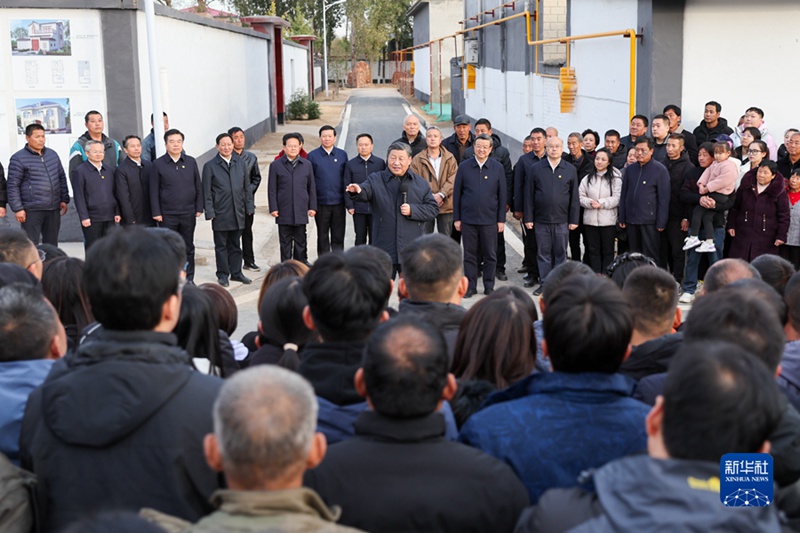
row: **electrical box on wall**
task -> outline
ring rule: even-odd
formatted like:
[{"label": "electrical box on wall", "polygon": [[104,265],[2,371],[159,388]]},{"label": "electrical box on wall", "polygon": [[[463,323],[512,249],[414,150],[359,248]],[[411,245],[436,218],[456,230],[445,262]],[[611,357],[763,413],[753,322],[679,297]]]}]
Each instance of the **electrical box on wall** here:
[{"label": "electrical box on wall", "polygon": [[479,65],[479,44],[477,39],[464,39],[464,60],[466,64],[473,65]]}]

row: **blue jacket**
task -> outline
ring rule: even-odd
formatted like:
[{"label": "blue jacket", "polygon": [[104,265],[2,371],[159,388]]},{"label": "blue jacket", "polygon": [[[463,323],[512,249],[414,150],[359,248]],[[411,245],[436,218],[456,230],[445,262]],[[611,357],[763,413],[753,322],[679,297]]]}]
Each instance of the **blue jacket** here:
[{"label": "blue jacket", "polygon": [[585,470],[599,467],[614,459],[644,450],[646,446],[645,418],[650,407],[630,397],[636,384],[633,380],[620,374],[583,373],[577,374],[555,372],[532,375],[506,389],[490,396],[482,410],[472,415],[462,428],[459,440],[508,463],[527,487],[532,505],[549,488],[577,486],[580,474]]},{"label": "blue jacket", "polygon": [[[346,164],[344,172],[344,182],[345,186],[353,183],[360,184],[364,182],[370,174],[386,170],[386,162],[372,153],[367,161],[359,155],[349,160]],[[347,209],[354,209],[356,214],[371,214],[372,210],[369,203],[361,202],[356,203],[351,199],[349,195],[345,195],[345,205]]]},{"label": "blue jacket", "polygon": [[800,341],[791,341],[786,343],[781,363],[781,373],[777,378],[777,382],[779,387],[793,406],[800,411]]},{"label": "blue jacket", "polygon": [[472,225],[491,225],[506,221],[505,210],[507,199],[506,177],[503,165],[493,158],[487,158],[482,169],[474,156],[460,164],[456,174],[453,193],[453,220]]},{"label": "blue jacket", "polygon": [[333,147],[329,155],[321,146],[308,154],[308,159],[313,165],[318,205],[338,205],[344,203],[344,169],[348,159],[348,154],[343,150]]},{"label": "blue jacket", "polygon": [[109,168],[103,163],[99,171],[90,161],[84,161],[72,173],[70,177],[72,184],[76,208],[80,221],[90,219],[92,223],[113,221],[115,216],[119,214],[115,193],[115,185],[114,170]]},{"label": "blue jacket", "polygon": [[557,166],[553,170],[547,156],[530,167],[528,176],[524,183],[523,219],[524,223],[575,224],[580,223],[579,182],[575,166],[562,157]]},{"label": "blue jacket", "polygon": [[14,464],[19,465],[19,439],[23,416],[28,398],[31,392],[42,384],[53,366],[54,360],[37,359],[35,360],[14,361],[0,363],[0,408],[0,452],[8,457]]},{"label": "blue jacket", "polygon": [[51,149],[44,147],[41,156],[33,151],[27,145],[12,156],[9,163],[7,185],[8,204],[12,211],[17,212],[23,210],[58,210],[61,202],[69,203],[69,193],[66,175],[58,155]]},{"label": "blue jacket", "polygon": [[[373,210],[372,229],[372,244],[388,253],[395,264],[399,264],[399,255],[406,246],[424,233],[424,223],[434,219],[439,213],[439,209],[426,180],[410,171],[400,178],[394,177],[389,169],[381,172],[372,174],[361,185],[362,190],[359,194],[350,196],[355,202],[370,202]],[[400,191],[401,183],[408,184],[407,200],[411,208],[411,213],[408,217],[401,214],[402,197]]]},{"label": "blue jacket", "polygon": [[637,163],[629,166],[623,170],[623,180],[618,215],[619,224],[647,225],[654,225],[658,228],[665,228],[668,220],[671,191],[669,172],[663,164],[652,159],[643,166]]},{"label": "blue jacket", "polygon": [[317,199],[314,173],[311,163],[298,156],[294,166],[285,155],[270,164],[268,174],[268,203],[270,212],[278,211],[279,215],[275,220],[277,224],[294,225],[306,225],[309,221],[308,210],[317,210]]}]

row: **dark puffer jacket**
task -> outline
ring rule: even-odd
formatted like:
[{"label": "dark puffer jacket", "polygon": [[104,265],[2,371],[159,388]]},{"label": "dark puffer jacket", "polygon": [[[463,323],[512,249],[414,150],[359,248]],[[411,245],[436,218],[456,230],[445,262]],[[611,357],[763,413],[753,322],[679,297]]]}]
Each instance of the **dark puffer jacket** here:
[{"label": "dark puffer jacket", "polygon": [[69,203],[69,193],[67,183],[67,177],[57,153],[53,150],[45,147],[40,155],[26,146],[11,156],[8,172],[8,205],[15,212],[26,210],[52,210],[59,209],[61,202]]}]

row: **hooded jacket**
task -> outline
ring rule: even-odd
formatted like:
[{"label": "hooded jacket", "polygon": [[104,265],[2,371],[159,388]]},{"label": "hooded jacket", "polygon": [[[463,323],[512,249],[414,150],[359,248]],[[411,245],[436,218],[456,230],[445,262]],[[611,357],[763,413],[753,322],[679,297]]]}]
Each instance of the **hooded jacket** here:
[{"label": "hooded jacket", "polygon": [[729,127],[726,118],[719,118],[717,125],[713,128],[708,127],[705,121],[703,121],[694,129],[693,133],[698,147],[705,142],[712,142],[719,136],[724,134],[729,136],[733,134],[733,129]]},{"label": "hooded jacket", "polygon": [[638,380],[650,375],[666,372],[673,357],[683,343],[683,333],[678,332],[653,339],[633,347],[630,355],[621,365],[619,372],[632,378]]},{"label": "hooded jacket", "polygon": [[412,151],[412,157],[416,155],[427,148],[427,144],[426,140],[425,135],[420,132],[419,131],[413,143],[409,141],[407,135],[405,131],[403,131],[400,138],[394,140],[392,144],[397,143],[402,143],[406,144],[410,146]]},{"label": "hooded jacket", "polygon": [[682,220],[685,209],[681,199],[681,190],[686,175],[691,169],[695,168],[692,164],[687,151],[683,150],[678,159],[674,160],[667,158],[663,163],[668,170],[670,181],[670,199],[668,213],[668,220]]},{"label": "hooded jacket", "polygon": [[22,466],[38,475],[37,496],[44,522],[44,531],[56,531],[90,512],[111,508],[134,511],[146,506],[193,522],[211,510],[208,499],[219,486],[219,478],[206,463],[203,451],[203,437],[212,431],[212,406],[222,384],[220,379],[195,372],[190,366],[190,359],[172,334],[138,331],[127,332],[103,330],[97,333],[72,356],[58,361],[42,386],[29,396],[20,441]]}]

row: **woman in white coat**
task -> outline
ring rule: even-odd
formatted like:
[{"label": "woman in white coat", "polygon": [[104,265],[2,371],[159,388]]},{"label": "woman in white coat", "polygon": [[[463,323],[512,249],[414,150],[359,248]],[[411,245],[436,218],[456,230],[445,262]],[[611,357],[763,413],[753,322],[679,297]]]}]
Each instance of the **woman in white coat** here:
[{"label": "woman in white coat", "polygon": [[584,210],[585,243],[586,247],[585,260],[596,273],[604,273],[613,260],[616,232],[617,215],[621,192],[622,180],[620,171],[611,165],[612,157],[609,151],[604,148],[596,152],[594,163],[594,170],[581,179],[579,190],[580,203]]}]

